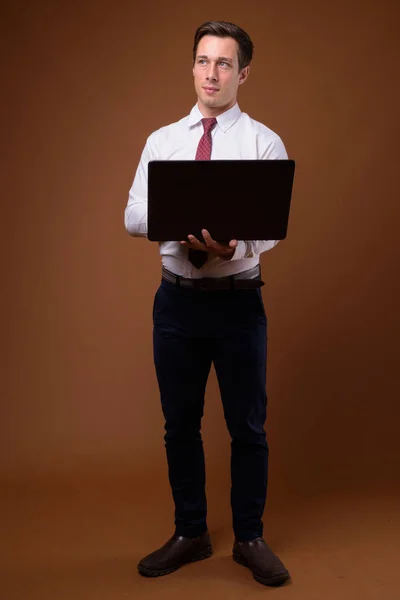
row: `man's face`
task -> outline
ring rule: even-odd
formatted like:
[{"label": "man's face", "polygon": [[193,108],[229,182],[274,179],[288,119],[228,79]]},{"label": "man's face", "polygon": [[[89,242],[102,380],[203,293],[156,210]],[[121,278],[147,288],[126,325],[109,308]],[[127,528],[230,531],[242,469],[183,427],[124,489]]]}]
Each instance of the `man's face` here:
[{"label": "man's face", "polygon": [[232,107],[236,102],[238,88],[247,78],[249,71],[249,66],[239,71],[238,52],[238,45],[235,39],[229,37],[223,38],[207,35],[200,39],[197,49],[193,70],[195,88],[198,98],[199,107],[204,116],[215,117]]}]

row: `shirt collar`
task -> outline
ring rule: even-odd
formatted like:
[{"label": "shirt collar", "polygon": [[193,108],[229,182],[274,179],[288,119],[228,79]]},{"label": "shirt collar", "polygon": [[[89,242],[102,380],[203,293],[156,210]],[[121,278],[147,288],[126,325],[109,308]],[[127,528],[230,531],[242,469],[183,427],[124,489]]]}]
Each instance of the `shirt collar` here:
[{"label": "shirt collar", "polygon": [[[241,115],[241,111],[237,103],[234,106],[217,117],[217,123],[220,128],[226,133],[230,127],[234,124]],[[204,116],[202,114],[199,109],[198,104],[196,104],[192,109],[189,115],[188,122],[188,126],[192,127],[198,124]]]}]

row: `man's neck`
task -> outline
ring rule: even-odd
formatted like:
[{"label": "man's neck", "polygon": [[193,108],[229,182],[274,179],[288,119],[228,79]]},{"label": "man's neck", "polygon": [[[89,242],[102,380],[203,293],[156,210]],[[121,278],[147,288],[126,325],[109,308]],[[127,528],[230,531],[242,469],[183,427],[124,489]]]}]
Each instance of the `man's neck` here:
[{"label": "man's neck", "polygon": [[234,102],[230,104],[225,107],[215,107],[215,108],[204,106],[199,100],[197,104],[197,105],[200,112],[203,116],[203,117],[208,118],[217,117],[221,115],[229,110],[234,107],[237,101],[235,100]]}]

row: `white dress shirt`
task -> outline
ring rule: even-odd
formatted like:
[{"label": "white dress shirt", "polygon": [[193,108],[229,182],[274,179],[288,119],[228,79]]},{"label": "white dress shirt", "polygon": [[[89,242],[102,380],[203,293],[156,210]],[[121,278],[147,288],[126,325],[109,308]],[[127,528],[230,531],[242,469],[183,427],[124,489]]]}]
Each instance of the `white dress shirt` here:
[{"label": "white dress shirt", "polygon": [[[202,115],[196,103],[189,115],[179,121],[153,132],[148,138],[141,157],[129,195],[129,199],[125,211],[125,226],[129,234],[135,237],[147,237],[147,189],[148,161],[153,160],[194,160],[199,140],[203,134]],[[287,154],[283,143],[278,135],[264,125],[252,119],[236,105],[217,117],[217,123],[212,132],[212,160],[233,159],[288,159]],[[177,241],[159,243],[163,266],[175,274],[190,278],[227,276],[251,269],[259,263],[259,255],[275,246],[278,241],[244,241],[240,240],[231,260],[225,260],[211,254],[204,266],[198,269],[188,261],[188,249]],[[243,203],[243,210],[247,210],[245,197]]]}]

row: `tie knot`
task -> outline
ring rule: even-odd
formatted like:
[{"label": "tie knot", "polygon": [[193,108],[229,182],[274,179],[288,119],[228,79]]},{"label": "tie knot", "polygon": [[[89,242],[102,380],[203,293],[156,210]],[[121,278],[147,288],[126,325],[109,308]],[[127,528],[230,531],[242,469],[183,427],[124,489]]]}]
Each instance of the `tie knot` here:
[{"label": "tie knot", "polygon": [[207,133],[211,131],[216,124],[217,123],[217,119],[215,118],[203,118],[202,121],[204,129],[204,132]]}]

